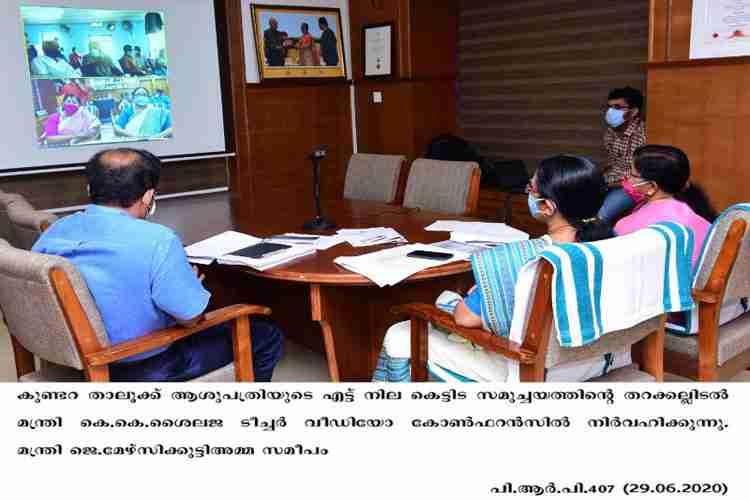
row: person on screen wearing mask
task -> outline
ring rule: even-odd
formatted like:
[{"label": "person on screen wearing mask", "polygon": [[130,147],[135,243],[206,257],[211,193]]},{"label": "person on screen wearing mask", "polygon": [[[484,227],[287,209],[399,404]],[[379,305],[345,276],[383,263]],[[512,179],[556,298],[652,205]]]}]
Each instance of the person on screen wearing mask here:
[{"label": "person on screen wearing mask", "polygon": [[98,118],[85,107],[77,95],[71,93],[64,95],[62,110],[49,116],[44,123],[42,139],[49,146],[61,145],[73,145],[83,142],[97,139],[101,137],[101,124]]},{"label": "person on screen wearing mask", "polygon": [[123,137],[145,139],[156,139],[169,137],[173,134],[171,114],[170,110],[153,104],[151,97],[147,89],[140,87],[132,92],[132,106],[124,108],[114,124],[114,130],[116,135]]},{"label": "person on screen wearing mask", "polygon": [[328,21],[325,17],[320,17],[318,21],[321,32],[320,43],[321,55],[326,66],[339,66],[339,56],[336,34],[330,29]]},{"label": "person on screen wearing mask", "polygon": [[676,222],[692,229],[694,234],[693,267],[697,262],[711,223],[716,219],[717,215],[708,198],[701,188],[690,182],[690,164],[687,155],[681,150],[675,147],[663,145],[647,145],[636,150],[633,166],[623,184],[624,190],[631,198],[636,206],[635,210],[616,224],[615,231],[618,235],[626,235],[662,221]]},{"label": "person on screen wearing mask", "polygon": [[[598,166],[584,156],[558,155],[543,160],[527,187],[529,210],[532,216],[547,225],[547,234],[541,238],[504,244],[471,258],[475,276],[483,277],[483,282],[474,287],[464,299],[456,295],[452,300],[446,291],[438,299],[438,307],[449,306],[455,301],[454,320],[460,326],[471,328],[485,328],[502,337],[509,337],[513,313],[516,282],[520,269],[551,245],[564,243],[597,241],[614,236],[611,226],[596,217],[604,195],[605,180]],[[453,382],[504,382],[508,375],[507,360],[500,355],[475,348],[470,342],[429,327],[428,353],[430,374],[436,379]],[[374,382],[410,382],[410,323],[406,321],[392,326],[387,332],[373,379]],[[601,359],[567,364],[550,370],[547,375],[547,381],[581,381],[602,375],[608,367],[612,369],[630,364],[630,356],[628,352],[616,354],[612,359]]]},{"label": "person on screen wearing mask", "polygon": [[[87,163],[86,172],[91,202],[85,210],[58,220],[37,241],[31,251],[65,257],[76,267],[83,277],[95,301],[110,340],[114,345],[144,336],[154,331],[179,325],[190,327],[200,320],[207,308],[211,294],[205,288],[196,268],[191,268],[179,237],[172,230],[145,219],[154,214],[161,167],[159,159],[147,151],[128,149],[100,151]],[[229,325],[225,323],[159,348],[110,365],[110,380],[122,382],[164,382],[189,380],[226,366],[234,360],[233,343]],[[274,324],[254,319],[251,328],[252,358],[256,381],[268,382],[282,354],[284,334]]]},{"label": "person on screen wearing mask", "polygon": [[630,169],[635,150],[646,143],[644,123],[642,119],[643,95],[637,89],[630,87],[614,89],[609,93],[605,118],[608,127],[604,137],[604,147],[606,151],[606,164],[604,170],[605,178],[608,185],[608,192],[603,205],[599,213],[600,218],[612,224],[621,216],[625,214],[633,208],[634,204],[630,198],[622,189],[622,184]]},{"label": "person on screen wearing mask", "polygon": [[57,41],[50,40],[43,42],[42,47],[43,55],[35,57],[31,63],[31,74],[36,77],[59,78],[69,78],[81,76],[80,72],[71,66],[61,53],[59,45]]},{"label": "person on screen wearing mask", "polygon": [[84,77],[99,77],[122,76],[122,71],[118,68],[110,57],[101,50],[99,43],[92,40],[89,44],[89,53],[82,57],[81,68],[81,72]]}]

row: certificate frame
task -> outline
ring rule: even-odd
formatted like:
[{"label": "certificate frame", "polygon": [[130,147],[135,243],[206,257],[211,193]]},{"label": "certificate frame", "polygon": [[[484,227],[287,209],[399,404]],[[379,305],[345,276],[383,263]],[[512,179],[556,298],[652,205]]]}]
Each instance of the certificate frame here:
[{"label": "certificate frame", "polygon": [[750,56],[750,2],[731,0],[693,0],[690,48],[690,59],[697,59]]},{"label": "certificate frame", "polygon": [[[362,30],[362,54],[363,74],[364,78],[371,79],[392,79],[395,73],[394,68],[396,61],[396,51],[394,31],[395,25],[394,21],[385,23],[373,24],[364,26]],[[381,51],[368,42],[368,35],[377,31],[382,32],[387,39],[391,49]],[[376,61],[372,58],[378,56],[382,57],[382,61]]]}]

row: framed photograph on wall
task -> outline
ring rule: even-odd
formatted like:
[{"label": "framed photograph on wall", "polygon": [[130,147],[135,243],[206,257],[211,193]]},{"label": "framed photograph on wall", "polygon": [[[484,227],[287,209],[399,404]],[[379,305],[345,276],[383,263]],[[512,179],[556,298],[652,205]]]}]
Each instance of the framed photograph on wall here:
[{"label": "framed photograph on wall", "polygon": [[259,72],[261,80],[298,78],[346,78],[346,71],[341,14],[338,8],[325,8],[252,4],[251,9]]},{"label": "framed photograph on wall", "polygon": [[393,69],[395,56],[394,29],[394,23],[385,23],[383,24],[365,26],[363,29],[363,59],[364,76],[368,78],[384,78],[393,76]]}]

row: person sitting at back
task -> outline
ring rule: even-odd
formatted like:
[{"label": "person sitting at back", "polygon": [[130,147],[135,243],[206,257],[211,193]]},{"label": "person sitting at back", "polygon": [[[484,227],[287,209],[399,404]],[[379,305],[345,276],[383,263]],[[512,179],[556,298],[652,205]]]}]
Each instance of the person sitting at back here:
[{"label": "person sitting at back", "polygon": [[[99,152],[87,163],[86,172],[92,203],[83,211],[59,220],[43,233],[32,249],[37,252],[65,257],[80,271],[96,303],[112,345],[140,337],[157,330],[180,325],[193,326],[200,320],[209,303],[210,293],[202,286],[202,278],[188,262],[182,243],[172,230],[146,220],[155,210],[155,198],[161,167],[159,159],[147,151],[130,149],[116,149]],[[169,346],[135,356],[110,365],[110,380],[115,381],[184,381],[199,377],[233,362],[233,345],[229,324],[223,324],[175,342]],[[269,382],[274,368],[282,355],[283,332],[269,322],[253,321],[251,332],[255,378],[258,382]]]},{"label": "person sitting at back", "polygon": [[634,165],[624,183],[623,188],[636,206],[633,213],[621,219],[615,226],[615,232],[619,235],[625,235],[663,221],[676,222],[692,229],[694,234],[694,249],[692,260],[694,268],[699,258],[711,224],[718,216],[702,189],[690,182],[690,164],[687,155],[681,150],[675,147],[662,145],[646,145],[635,150]]},{"label": "person sitting at back", "polygon": [[[453,315],[457,325],[469,328],[484,328],[501,337],[509,337],[514,307],[516,282],[521,268],[534,259],[550,245],[559,243],[590,242],[614,237],[611,226],[596,217],[605,193],[605,180],[599,168],[588,158],[570,155],[558,155],[542,161],[527,188],[529,209],[532,216],[547,225],[547,234],[542,238],[503,244],[472,258],[474,274],[480,281],[463,300],[451,292],[444,292],[438,299],[438,307],[449,309],[455,304]],[[477,348],[461,337],[449,335],[430,325],[428,345],[428,366],[432,377],[443,381],[482,382],[505,382],[509,373],[507,360],[503,356]],[[410,323],[406,321],[394,325],[388,330],[373,378],[374,382],[410,382]],[[609,370],[628,365],[631,361],[629,352],[621,352],[599,358],[570,363],[551,369],[546,375],[546,381],[582,381],[605,374]]]}]

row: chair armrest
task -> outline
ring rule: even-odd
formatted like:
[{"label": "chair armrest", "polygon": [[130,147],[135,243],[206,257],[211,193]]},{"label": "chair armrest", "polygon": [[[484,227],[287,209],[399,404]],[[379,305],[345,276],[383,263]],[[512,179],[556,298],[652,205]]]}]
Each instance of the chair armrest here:
[{"label": "chair armrest", "polygon": [[271,314],[271,309],[262,306],[238,304],[213,311],[204,315],[202,319],[194,326],[190,327],[177,326],[156,331],[138,338],[111,346],[106,349],[86,355],[86,361],[91,366],[101,366],[168,345],[178,340],[200,332],[225,322],[252,315],[262,315],[267,316]]},{"label": "chair armrest", "polygon": [[702,290],[694,290],[692,294],[694,300],[699,303],[713,304],[717,304],[721,303],[721,294],[719,293]]},{"label": "chair armrest", "polygon": [[521,345],[499,336],[495,335],[480,328],[475,329],[463,327],[456,324],[452,316],[432,305],[426,304],[413,303],[394,307],[390,311],[398,315],[404,315],[414,318],[418,318],[438,326],[462,337],[483,348],[497,353],[505,357],[519,362],[523,364],[533,364],[536,358],[534,354],[523,350]]}]

